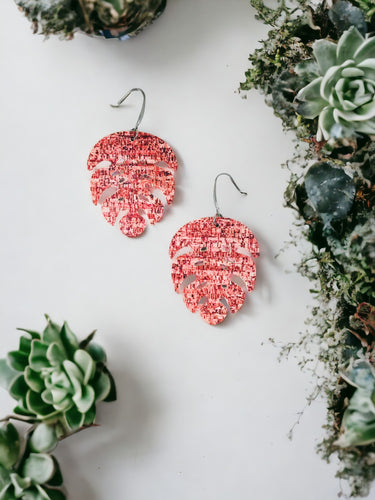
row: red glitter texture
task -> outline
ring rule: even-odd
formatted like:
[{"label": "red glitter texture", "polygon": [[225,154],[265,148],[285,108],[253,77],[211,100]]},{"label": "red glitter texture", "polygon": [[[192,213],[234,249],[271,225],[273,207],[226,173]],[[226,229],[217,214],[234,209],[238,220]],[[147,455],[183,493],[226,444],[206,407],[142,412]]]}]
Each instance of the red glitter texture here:
[{"label": "red glitter texture", "polygon": [[[100,140],[94,147],[90,153],[87,164],[90,171],[97,167],[91,178],[91,189],[92,199],[95,206],[100,202],[105,219],[114,226],[120,215],[119,226],[124,234],[129,237],[136,237],[141,235],[146,227],[146,221],[141,214],[145,214],[148,218],[150,223],[154,224],[162,219],[164,211],[163,205],[159,198],[152,194],[152,190],[157,189],[163,193],[168,204],[172,203],[174,197],[175,187],[173,173],[178,167],[176,156],[171,147],[161,139],[153,135],[147,133],[130,131],[114,133]],[[110,166],[100,166],[101,162],[109,162]]]},{"label": "red glitter texture", "polygon": [[[199,309],[202,318],[211,325],[216,325],[224,320],[228,312],[225,301],[231,313],[236,313],[243,305],[245,298],[245,291],[231,279],[235,276],[242,278],[249,293],[253,290],[256,278],[256,270],[253,258],[259,257],[259,245],[253,233],[241,223],[232,219],[217,217],[214,224],[212,216],[190,222],[182,227],[175,235],[170,244],[169,251],[170,257],[174,258],[179,251],[188,247],[192,251],[178,255],[172,264],[172,278],[177,293],[183,288],[184,301],[189,310],[195,312]],[[185,286],[188,276],[195,280]]]}]

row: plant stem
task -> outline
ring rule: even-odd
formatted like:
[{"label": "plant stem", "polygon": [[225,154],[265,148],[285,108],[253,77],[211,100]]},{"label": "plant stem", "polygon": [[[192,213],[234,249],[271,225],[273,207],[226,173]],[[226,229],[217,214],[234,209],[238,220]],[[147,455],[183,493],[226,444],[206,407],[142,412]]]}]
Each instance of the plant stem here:
[{"label": "plant stem", "polygon": [[60,437],[59,440],[61,441],[72,436],[76,434],[92,427],[99,427],[99,425],[97,424],[89,424],[91,425],[87,425],[83,426],[76,430]]},{"label": "plant stem", "polygon": [[88,13],[85,5],[85,1],[83,0],[78,0],[86,25],[89,33],[93,33],[94,30],[93,29],[92,23],[90,21]]},{"label": "plant stem", "polygon": [[0,422],[9,422],[10,420],[21,421],[19,422],[30,423],[34,423],[35,421],[36,420],[30,417],[14,415],[9,415],[5,417],[1,419],[0,418]]}]

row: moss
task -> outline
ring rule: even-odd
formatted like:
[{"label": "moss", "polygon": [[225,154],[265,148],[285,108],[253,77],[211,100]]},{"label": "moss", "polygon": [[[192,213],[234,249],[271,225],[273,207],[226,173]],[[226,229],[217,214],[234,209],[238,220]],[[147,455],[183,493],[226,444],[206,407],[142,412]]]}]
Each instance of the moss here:
[{"label": "moss", "polygon": [[[375,143],[368,137],[359,137],[355,140],[343,140],[330,144],[316,142],[313,132],[316,128],[315,121],[304,119],[297,114],[294,99],[297,92],[305,83],[294,71],[296,65],[311,58],[311,47],[314,40],[327,37],[337,42],[339,34],[330,20],[326,2],[312,8],[306,0],[285,3],[279,0],[276,9],[270,9],[260,0],[251,0],[251,5],[256,8],[258,17],[271,27],[267,38],[249,57],[251,65],[240,88],[243,92],[253,89],[260,91],[277,116],[281,118],[284,128],[295,131],[295,154],[284,166],[290,173],[290,180],[285,191],[285,205],[294,210],[296,217],[290,243],[296,246],[304,239],[308,242],[297,266],[298,271],[311,281],[311,292],[317,302],[306,321],[306,331],[298,337],[298,341],[283,346],[280,357],[287,357],[293,354],[298,357],[300,367],[311,372],[316,382],[315,396],[319,393],[325,396],[327,404],[326,438],[318,445],[318,452],[328,461],[334,453],[339,459],[338,477],[347,481],[351,496],[362,496],[368,494],[370,485],[375,478],[375,444],[349,449],[338,449],[333,445],[339,435],[342,417],[353,390],[340,376],[350,361],[361,353],[369,355],[365,332],[353,327],[357,308],[362,301],[375,306],[375,186]],[[356,196],[348,214],[342,220],[333,220],[328,230],[308,198],[304,184],[305,173],[312,163],[326,160],[342,169],[354,179]],[[370,30],[372,26],[365,4],[371,9],[374,3],[369,0],[352,1],[353,6],[364,8]]]}]

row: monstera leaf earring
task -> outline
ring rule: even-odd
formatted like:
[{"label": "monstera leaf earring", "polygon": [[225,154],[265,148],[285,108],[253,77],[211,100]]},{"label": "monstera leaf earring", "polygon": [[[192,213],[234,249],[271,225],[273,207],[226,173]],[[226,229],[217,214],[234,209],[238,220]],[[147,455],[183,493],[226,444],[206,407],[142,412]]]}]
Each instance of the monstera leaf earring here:
[{"label": "monstera leaf earring", "polygon": [[250,293],[254,288],[256,276],[256,270],[253,258],[259,257],[259,246],[254,234],[242,223],[222,216],[217,202],[216,189],[218,178],[223,175],[228,176],[238,191],[242,194],[247,194],[240,190],[231,175],[222,172],[215,178],[214,187],[214,201],[217,214],[213,217],[207,217],[190,222],[183,226],[174,236],[170,244],[169,251],[170,256],[173,260],[172,267],[172,278],[177,293],[182,291],[186,306],[193,312],[199,310],[203,319],[212,326],[222,322],[228,314],[228,310],[232,313],[236,313],[244,304],[246,288]]},{"label": "monstera leaf earring", "polygon": [[111,107],[119,107],[132,92],[139,91],[143,97],[142,108],[134,128],[129,131],[117,132],[103,138],[96,144],[90,153],[87,164],[89,171],[93,171],[91,179],[91,194],[94,205],[101,204],[102,212],[105,218],[113,226],[118,221],[122,233],[129,237],[136,237],[141,235],[146,227],[145,214],[152,225],[159,222],[163,216],[164,210],[162,201],[153,194],[153,190],[159,190],[164,194],[167,204],[171,204],[174,197],[175,186],[173,174],[178,168],[176,156],[171,147],[163,140],[153,135],[138,130],[144,114],[146,99],[144,91],[139,88],[133,88],[123,96],[117,104]]}]

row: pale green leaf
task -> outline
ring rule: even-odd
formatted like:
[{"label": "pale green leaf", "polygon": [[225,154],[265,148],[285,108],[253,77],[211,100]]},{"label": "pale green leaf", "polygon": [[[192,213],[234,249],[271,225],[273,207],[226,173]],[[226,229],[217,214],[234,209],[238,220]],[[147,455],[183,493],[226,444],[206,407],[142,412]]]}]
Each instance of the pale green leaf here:
[{"label": "pale green leaf", "polygon": [[324,75],[329,68],[336,65],[337,63],[336,55],[337,45],[330,41],[323,39],[314,42],[313,47],[313,53],[316,60],[318,64],[319,70],[321,75]]},{"label": "pale green leaf", "polygon": [[25,462],[22,471],[24,477],[28,477],[33,481],[38,484],[42,484],[47,482],[53,477],[55,470],[55,465],[52,457],[47,454],[43,453],[31,453]]},{"label": "pale green leaf", "polygon": [[31,435],[29,442],[31,451],[35,452],[44,453],[49,453],[54,450],[58,442],[58,440],[54,426],[48,425],[44,423],[38,425]]}]

